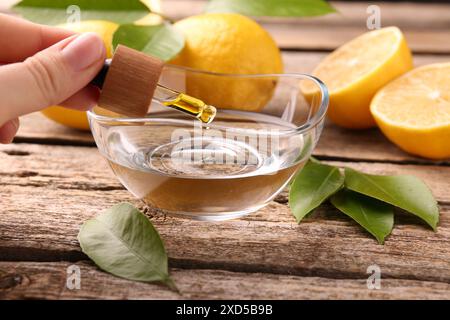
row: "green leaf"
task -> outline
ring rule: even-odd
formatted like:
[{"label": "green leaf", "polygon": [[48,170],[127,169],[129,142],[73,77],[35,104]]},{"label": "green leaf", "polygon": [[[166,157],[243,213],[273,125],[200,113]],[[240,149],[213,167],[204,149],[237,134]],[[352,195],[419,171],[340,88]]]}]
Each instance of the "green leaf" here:
[{"label": "green leaf", "polygon": [[393,229],[394,219],[394,215],[392,206],[380,201],[346,189],[343,189],[333,196],[331,198],[331,203],[342,212],[353,219],[376,238],[380,244],[383,244],[385,237],[389,235]]},{"label": "green leaf", "polygon": [[344,181],[344,177],[339,168],[322,164],[315,161],[309,161],[296,177],[293,183],[292,183],[289,195],[289,205],[298,223],[309,213],[317,207],[343,186]]},{"label": "green leaf", "polygon": [[184,35],[170,24],[164,24],[153,26],[140,26],[129,24],[125,25],[121,25],[115,33],[113,39],[113,47],[115,48],[120,44],[136,49],[150,55],[158,57],[163,60],[168,61],[177,55],[184,47]]},{"label": "green leaf", "polygon": [[151,10],[139,0],[46,0],[23,0],[13,7],[14,11],[20,14],[27,19],[39,23],[51,25],[65,23],[74,15],[73,6],[78,6],[80,10],[80,16],[81,20],[107,20],[119,23],[131,23],[147,15]]},{"label": "green leaf", "polygon": [[335,12],[337,11],[324,0],[210,0],[210,1],[206,8],[206,12],[232,12],[252,16],[268,16],[291,17],[296,17],[317,16]]},{"label": "green leaf", "polygon": [[386,176],[365,174],[346,167],[345,172],[345,183],[347,188],[357,192],[377,199],[393,205],[411,213],[426,221],[435,231],[439,220],[439,211],[437,203],[430,190],[425,183],[416,177],[407,175],[399,176]]},{"label": "green leaf", "polygon": [[160,281],[172,288],[176,288],[168,272],[168,258],[162,241],[157,231],[147,217],[129,203],[122,203],[112,207],[96,217],[85,222],[81,228],[78,237],[83,252],[87,255],[102,269],[117,276],[132,280],[151,282]]}]

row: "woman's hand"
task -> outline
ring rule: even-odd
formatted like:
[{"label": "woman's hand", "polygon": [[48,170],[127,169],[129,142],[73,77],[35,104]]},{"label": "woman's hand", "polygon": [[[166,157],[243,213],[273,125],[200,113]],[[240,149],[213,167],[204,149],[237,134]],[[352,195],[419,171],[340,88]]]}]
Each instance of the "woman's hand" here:
[{"label": "woman's hand", "polygon": [[74,34],[70,31],[63,29],[34,24],[24,20],[0,14],[0,143],[10,143],[19,128],[19,116],[41,110],[52,105],[60,105],[81,110],[86,110],[94,106],[98,98],[98,89],[88,85],[102,67],[106,53],[103,41],[94,33]]}]

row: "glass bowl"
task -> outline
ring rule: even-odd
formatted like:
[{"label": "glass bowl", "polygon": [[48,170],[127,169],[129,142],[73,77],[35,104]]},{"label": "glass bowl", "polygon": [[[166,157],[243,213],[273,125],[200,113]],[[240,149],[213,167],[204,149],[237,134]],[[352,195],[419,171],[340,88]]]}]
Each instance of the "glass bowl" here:
[{"label": "glass bowl", "polygon": [[209,124],[204,124],[197,120],[153,100],[146,118],[125,118],[98,108],[87,112],[92,132],[99,150],[108,162],[117,178],[133,195],[149,205],[173,214],[200,220],[224,220],[238,217],[260,209],[277,196],[286,186],[298,170],[305,164],[316,145],[322,130],[328,103],[328,93],[324,84],[317,78],[303,74],[235,75],[212,73],[172,66],[165,66],[159,84],[201,99],[218,108],[215,120]]}]

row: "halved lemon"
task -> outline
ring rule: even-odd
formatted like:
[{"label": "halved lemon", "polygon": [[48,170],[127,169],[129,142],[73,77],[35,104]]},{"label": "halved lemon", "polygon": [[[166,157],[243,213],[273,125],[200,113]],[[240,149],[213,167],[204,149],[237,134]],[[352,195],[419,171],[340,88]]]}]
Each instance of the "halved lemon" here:
[{"label": "halved lemon", "polygon": [[[321,79],[327,85],[330,95],[329,118],[335,123],[343,127],[359,129],[373,127],[375,123],[369,109],[371,100],[377,91],[392,80],[413,68],[412,56],[402,32],[396,27],[388,27],[366,33],[343,45],[325,58],[313,71],[313,75]],[[302,87],[302,91],[307,97],[314,95],[314,87],[305,83]]]},{"label": "halved lemon", "polygon": [[371,103],[371,112],[382,132],[393,142],[407,152],[424,157],[435,159],[450,158],[450,62],[427,65],[413,70],[390,83],[378,92]]}]

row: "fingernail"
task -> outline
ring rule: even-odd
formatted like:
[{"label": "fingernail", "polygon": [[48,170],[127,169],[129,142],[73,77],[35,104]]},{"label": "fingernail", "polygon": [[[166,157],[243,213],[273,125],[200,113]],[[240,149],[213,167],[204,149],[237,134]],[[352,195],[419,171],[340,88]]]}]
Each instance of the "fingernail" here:
[{"label": "fingernail", "polygon": [[72,67],[74,71],[81,71],[87,68],[96,62],[104,59],[105,55],[105,48],[103,42],[99,36],[94,33],[85,33],[76,37],[66,46],[62,49],[62,54],[67,63]]}]

